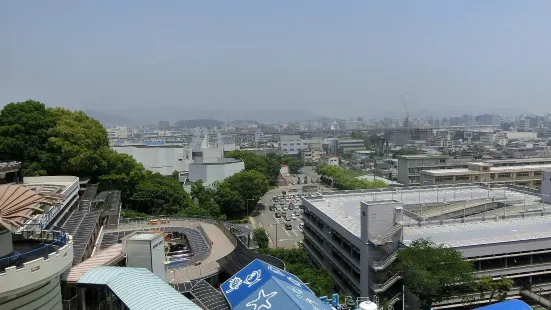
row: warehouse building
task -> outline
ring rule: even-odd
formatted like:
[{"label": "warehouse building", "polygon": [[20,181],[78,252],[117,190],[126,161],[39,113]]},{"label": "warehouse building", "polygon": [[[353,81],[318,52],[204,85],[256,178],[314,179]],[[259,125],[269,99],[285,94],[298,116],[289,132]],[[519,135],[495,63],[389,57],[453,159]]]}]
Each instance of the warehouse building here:
[{"label": "warehouse building", "polygon": [[[514,281],[514,287],[510,293],[511,297],[519,295],[522,287],[529,285],[545,290],[551,289],[551,205],[543,202],[539,194],[513,186],[491,187],[484,185],[468,185],[462,186],[402,188],[333,194],[327,193],[317,197],[302,198],[305,207],[304,222],[304,247],[313,262],[325,268],[344,292],[357,296],[371,297],[387,295],[394,290],[401,278],[400,274],[389,274],[388,267],[396,260],[398,251],[417,239],[428,238],[439,244],[446,244],[460,251],[466,259],[474,262],[479,275],[489,275],[496,278],[505,275]],[[433,306],[437,308],[452,307],[461,303],[461,299],[457,298]],[[544,184],[551,186],[551,181]]]}]

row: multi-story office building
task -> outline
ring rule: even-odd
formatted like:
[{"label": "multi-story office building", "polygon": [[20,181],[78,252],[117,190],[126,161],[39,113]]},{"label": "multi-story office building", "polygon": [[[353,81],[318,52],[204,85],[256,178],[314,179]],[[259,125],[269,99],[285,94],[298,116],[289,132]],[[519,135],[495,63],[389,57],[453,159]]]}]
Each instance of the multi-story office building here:
[{"label": "multi-story office building", "polygon": [[294,155],[298,155],[301,150],[322,150],[321,140],[317,139],[301,139],[300,135],[280,135],[280,150],[283,154]]},{"label": "multi-story office building", "polygon": [[301,150],[300,154],[301,156],[301,160],[305,162],[306,163],[316,163],[320,162],[320,161],[325,154],[326,153],[320,150]]},{"label": "multi-story office building", "polygon": [[12,184],[0,185],[0,309],[62,309],[61,298],[60,276],[73,265],[73,238],[57,227],[58,223],[63,222],[74,208],[78,197],[79,185],[79,179],[75,177],[34,177],[25,179],[23,184]]},{"label": "multi-story office building", "polygon": [[[443,155],[405,155],[401,156],[398,156],[398,182],[404,184],[405,186],[422,184],[421,181],[421,171],[427,171],[449,169],[468,169],[469,163],[473,162],[473,158],[467,158],[455,159],[449,156]],[[494,167],[517,166],[534,166],[551,164],[551,158],[530,158],[528,159],[516,159],[494,160],[484,160],[483,162],[491,165]]]},{"label": "multi-story office building", "polygon": [[341,154],[349,152],[360,151],[366,150],[365,144],[363,140],[343,139],[339,139],[338,142],[338,153]]},{"label": "multi-story office building", "polygon": [[463,168],[467,167],[468,162],[472,161],[472,159],[455,159],[446,155],[403,155],[398,157],[398,182],[404,184],[405,186],[421,184],[421,179],[420,172],[424,170],[442,169]]},{"label": "multi-story office building", "polygon": [[[506,276],[515,282],[507,297],[519,296],[521,289],[527,285],[544,290],[551,290],[551,213],[551,205],[543,203],[539,194],[532,194],[528,191],[518,191],[513,187],[456,186],[452,187],[425,187],[331,194],[327,193],[317,197],[303,198],[304,212],[304,248],[314,262],[326,269],[343,291],[356,296],[386,295],[389,299],[401,289],[397,283],[401,280],[402,274],[389,274],[387,270],[396,259],[398,250],[408,246],[412,241],[422,238],[427,238],[438,244],[444,244],[460,251],[465,259],[473,262],[478,276],[488,275],[494,277]],[[453,298],[432,306],[432,308],[461,306],[462,298]]]},{"label": "multi-story office building", "polygon": [[422,184],[433,184],[437,185],[446,184],[471,183],[487,183],[491,184],[495,183],[508,184],[538,188],[541,186],[542,176],[543,171],[551,169],[551,164],[537,165],[509,166],[493,167],[492,163],[482,162],[473,162],[468,164],[468,168],[430,170],[420,172]]}]

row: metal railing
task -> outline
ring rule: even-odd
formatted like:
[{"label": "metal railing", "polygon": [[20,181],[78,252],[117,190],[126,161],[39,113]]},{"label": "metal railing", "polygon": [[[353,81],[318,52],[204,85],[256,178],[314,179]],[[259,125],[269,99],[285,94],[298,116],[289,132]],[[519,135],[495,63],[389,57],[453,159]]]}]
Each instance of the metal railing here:
[{"label": "metal railing", "polygon": [[82,310],[80,306],[80,304],[78,300],[79,295],[76,295],[71,298],[67,300],[62,300],[62,309],[65,310]]},{"label": "metal railing", "polygon": [[370,285],[375,293],[383,292],[387,290],[389,288],[395,283],[402,278],[401,274],[400,273],[396,273],[382,284],[377,284],[370,281]]},{"label": "metal railing", "polygon": [[23,233],[24,239],[39,240],[43,242],[41,246],[35,249],[22,253],[15,254],[4,258],[0,258],[0,273],[4,273],[8,267],[23,268],[25,263],[41,258],[44,259],[48,259],[50,255],[57,253],[59,248],[67,244],[67,236],[64,231],[41,231],[38,233],[27,231]]},{"label": "metal railing", "polygon": [[376,270],[382,270],[386,268],[396,260],[398,256],[398,251],[396,251],[379,261],[374,261],[374,259],[371,263],[372,267]]}]

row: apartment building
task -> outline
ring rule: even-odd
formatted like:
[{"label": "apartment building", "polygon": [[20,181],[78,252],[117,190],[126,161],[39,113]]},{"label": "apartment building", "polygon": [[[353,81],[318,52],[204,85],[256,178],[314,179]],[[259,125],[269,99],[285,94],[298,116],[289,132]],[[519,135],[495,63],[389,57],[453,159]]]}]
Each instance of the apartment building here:
[{"label": "apartment building", "polygon": [[[398,156],[398,182],[404,184],[404,186],[419,185],[421,184],[421,171],[441,170],[450,169],[468,169],[468,165],[473,162],[473,158],[467,158],[455,159],[446,155],[404,155],[402,156]],[[526,159],[485,160],[482,162],[490,164],[494,167],[519,166],[526,166],[551,165],[551,158],[528,158]],[[481,181],[472,181],[476,183]]]},{"label": "apartment building", "polygon": [[[399,188],[382,190],[342,193],[325,193],[321,196],[304,198],[304,247],[312,261],[327,270],[337,285],[346,293],[355,296],[394,300],[393,295],[400,290],[401,274],[387,272],[397,257],[397,250],[409,246],[415,239],[428,238],[438,244],[445,244],[460,251],[465,259],[473,262],[478,276],[488,275],[497,278],[504,275],[515,282],[508,297],[515,298],[526,285],[545,291],[551,289],[551,233],[549,229],[551,222],[551,205],[542,202],[540,195],[518,190],[514,187],[469,186]],[[457,297],[432,305],[433,309],[450,308],[462,305],[462,299]]]}]

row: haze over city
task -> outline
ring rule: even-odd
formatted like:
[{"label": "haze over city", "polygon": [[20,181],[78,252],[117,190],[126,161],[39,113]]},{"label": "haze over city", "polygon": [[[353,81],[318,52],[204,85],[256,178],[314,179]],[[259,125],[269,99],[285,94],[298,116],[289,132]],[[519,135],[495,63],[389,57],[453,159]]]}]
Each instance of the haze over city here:
[{"label": "haze over city", "polygon": [[231,119],[256,111],[275,111],[274,118],[294,113],[300,120],[309,116],[354,117],[403,117],[402,93],[413,116],[495,112],[504,114],[545,113],[550,94],[549,84],[551,43],[545,39],[550,25],[548,14],[551,4],[547,1],[496,1],[370,1],[301,3],[296,1],[259,2],[117,1],[69,2],[57,5],[47,2],[5,1],[0,4],[0,73],[0,100],[1,104],[33,98],[54,106],[58,105],[73,109],[95,110],[138,118],[152,117],[171,120],[200,117],[218,110]]}]

